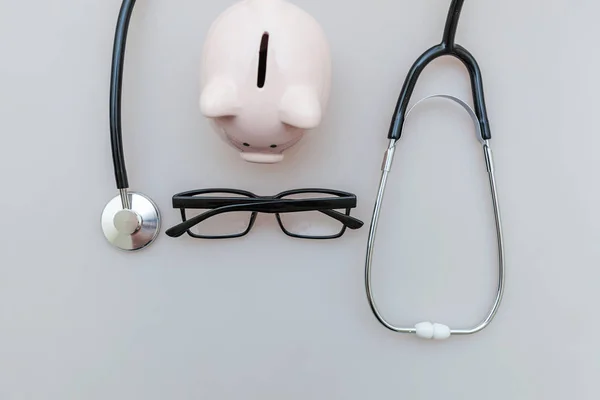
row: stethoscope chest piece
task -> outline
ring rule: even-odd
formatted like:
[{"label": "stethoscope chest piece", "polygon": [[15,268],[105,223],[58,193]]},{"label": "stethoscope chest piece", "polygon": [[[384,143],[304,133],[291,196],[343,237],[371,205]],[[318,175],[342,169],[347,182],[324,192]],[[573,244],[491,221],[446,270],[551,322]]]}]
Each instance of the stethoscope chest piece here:
[{"label": "stethoscope chest piece", "polygon": [[134,192],[122,192],[122,195],[114,197],[106,206],[102,214],[101,221],[104,234],[107,240],[114,246],[123,250],[130,251],[140,250],[153,242],[156,238],[160,230],[160,214],[158,208],[154,202],[144,195]]}]

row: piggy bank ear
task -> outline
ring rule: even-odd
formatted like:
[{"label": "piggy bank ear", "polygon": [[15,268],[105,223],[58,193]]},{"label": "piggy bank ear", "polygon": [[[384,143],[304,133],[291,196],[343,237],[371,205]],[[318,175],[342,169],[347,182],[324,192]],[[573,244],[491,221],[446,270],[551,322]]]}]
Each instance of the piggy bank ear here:
[{"label": "piggy bank ear", "polygon": [[210,81],[203,90],[200,99],[200,108],[203,115],[208,118],[213,118],[231,116],[235,116],[239,113],[240,105],[237,89],[234,83],[229,80],[221,78],[217,78]]},{"label": "piggy bank ear", "polygon": [[294,86],[287,89],[282,97],[279,109],[279,115],[281,122],[302,129],[312,129],[316,127],[320,124],[322,116],[322,108],[317,93],[312,87],[304,86]]}]

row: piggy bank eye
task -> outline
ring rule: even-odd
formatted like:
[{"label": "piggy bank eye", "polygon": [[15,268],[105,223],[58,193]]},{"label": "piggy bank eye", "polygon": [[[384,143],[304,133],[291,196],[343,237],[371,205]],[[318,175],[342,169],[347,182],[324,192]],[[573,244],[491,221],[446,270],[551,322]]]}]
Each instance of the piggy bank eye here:
[{"label": "piggy bank eye", "polygon": [[267,63],[269,40],[269,35],[266,31],[262,36],[259,53],[258,76],[257,81],[257,85],[259,88],[263,88],[265,83],[266,77]]}]

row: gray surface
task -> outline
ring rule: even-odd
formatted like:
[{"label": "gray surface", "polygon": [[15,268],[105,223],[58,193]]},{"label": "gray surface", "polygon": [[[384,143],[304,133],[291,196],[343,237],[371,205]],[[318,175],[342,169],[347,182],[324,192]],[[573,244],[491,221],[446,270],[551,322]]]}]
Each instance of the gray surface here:
[{"label": "gray surface", "polygon": [[[506,237],[508,277],[505,301],[494,323],[483,333],[436,344],[388,332],[372,317],[364,295],[363,274],[366,228],[333,242],[298,241],[283,236],[273,219],[260,217],[252,234],[242,240],[211,242],[161,237],[148,249],[135,255],[116,251],[105,242],[100,226],[100,211],[115,194],[108,136],[108,82],[113,31],[120,1],[70,0],[21,2],[0,0],[0,113],[3,228],[0,234],[0,400],[47,399],[376,399],[383,398],[446,399],[597,399],[600,351],[596,337],[600,248],[598,99],[600,55],[572,66],[567,59],[597,46],[599,3],[590,1],[466,1],[457,38],[477,56],[484,73]],[[310,135],[278,166],[248,165],[213,133],[198,111],[198,64],[207,26],[230,1],[169,1],[140,0],[131,25],[124,100],[125,145],[132,189],[148,194],[160,207],[167,227],[179,220],[169,197],[180,190],[217,186],[243,187],[264,195],[303,186],[333,187],[354,192],[360,197],[356,216],[369,220],[391,113],[407,69],[421,51],[439,40],[449,0],[360,2],[295,0],[320,20],[331,41],[334,63],[332,103],[323,125]],[[495,267],[492,219],[482,159],[467,116],[442,103],[415,113],[399,149],[384,206],[374,277],[379,305],[394,322],[411,324],[426,318],[454,325],[469,324],[485,310],[492,294]],[[468,79],[458,62],[440,59],[426,71],[415,96],[445,91],[469,99]]]}]

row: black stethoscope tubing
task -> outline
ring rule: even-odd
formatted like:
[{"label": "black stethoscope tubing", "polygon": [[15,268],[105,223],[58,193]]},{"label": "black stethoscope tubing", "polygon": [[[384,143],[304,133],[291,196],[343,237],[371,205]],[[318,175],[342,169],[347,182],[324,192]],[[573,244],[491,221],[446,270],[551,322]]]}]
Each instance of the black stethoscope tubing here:
[{"label": "black stethoscope tubing", "polygon": [[129,185],[123,148],[121,118],[121,104],[124,64],[127,35],[130,21],[135,3],[135,0],[124,0],[122,4],[117,23],[114,41],[112,59],[110,91],[110,103],[109,107],[110,117],[110,133],[113,162],[116,184],[118,189],[128,189]]},{"label": "black stethoscope tubing", "polygon": [[428,49],[416,60],[410,69],[401,90],[389,131],[388,138],[396,140],[400,139],[410,100],[420,75],[427,65],[441,56],[451,56],[460,60],[466,67],[470,76],[474,107],[479,123],[482,137],[485,141],[491,139],[491,135],[484,96],[483,81],[480,68],[476,60],[470,52],[463,47],[455,43],[455,37],[464,0],[453,0],[449,9],[443,36],[442,42]]}]

